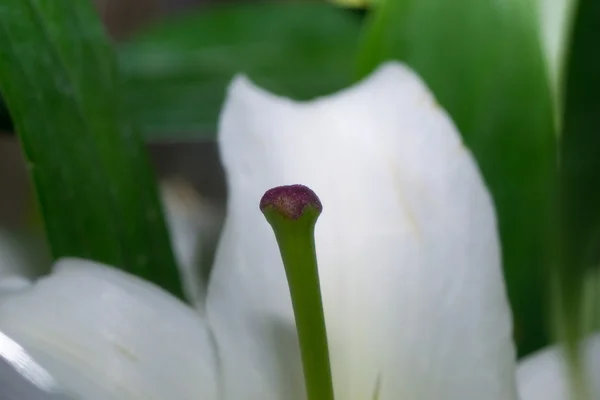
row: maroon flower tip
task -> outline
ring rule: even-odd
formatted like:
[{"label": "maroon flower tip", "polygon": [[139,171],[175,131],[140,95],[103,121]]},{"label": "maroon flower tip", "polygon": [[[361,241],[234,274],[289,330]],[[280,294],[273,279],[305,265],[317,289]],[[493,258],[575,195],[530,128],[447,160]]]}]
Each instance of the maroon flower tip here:
[{"label": "maroon flower tip", "polygon": [[320,214],[322,210],[322,205],[317,195],[308,187],[301,185],[278,186],[269,190],[265,193],[260,202],[260,208],[263,213],[267,207],[272,207],[280,214],[289,219],[296,220],[301,217],[306,207],[313,207]]}]

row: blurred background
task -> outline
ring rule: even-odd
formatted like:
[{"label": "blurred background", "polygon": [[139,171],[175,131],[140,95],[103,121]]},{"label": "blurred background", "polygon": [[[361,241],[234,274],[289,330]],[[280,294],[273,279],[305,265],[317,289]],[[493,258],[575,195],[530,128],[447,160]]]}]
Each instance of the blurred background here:
[{"label": "blurred background", "polygon": [[[319,94],[332,92],[351,83],[353,78],[342,72],[353,62],[361,12],[356,9],[347,10],[347,14],[332,12],[313,24],[309,33],[305,25],[292,32],[289,37],[271,37],[282,24],[293,26],[296,19],[303,20],[291,10],[287,15],[269,14],[269,9],[253,6],[244,11],[244,20],[216,14],[192,27],[173,28],[173,39],[160,30],[161,22],[178,14],[185,20],[185,14],[192,10],[196,18],[205,10],[228,4],[229,0],[94,0],[108,32],[119,49],[125,48],[127,56],[121,67],[133,77],[130,83],[137,94],[132,104],[145,124],[141,127],[154,133],[146,141],[156,173],[161,181],[183,182],[211,206],[222,207],[226,198],[224,178],[213,133],[197,134],[199,130],[213,131],[222,94],[228,81],[237,70],[228,70],[228,64],[238,65],[227,58],[228,48],[235,48],[240,37],[249,36],[248,47],[242,50],[239,64],[252,72],[252,79],[270,90],[298,98],[309,98]],[[16,138],[6,125],[0,135],[0,199],[0,227],[28,244],[37,243],[37,249],[31,252],[31,258],[41,269],[50,267],[25,163]],[[255,12],[254,7],[257,13],[266,13],[269,23],[259,27],[247,22]],[[527,344],[528,351],[540,346],[547,340],[536,333],[537,340]],[[518,340],[522,335],[520,325],[516,320],[515,334]],[[183,120],[181,133],[171,121]],[[194,53],[199,43],[205,53]],[[144,89],[148,81],[152,81],[152,89]],[[201,71],[196,82],[194,68]],[[169,134],[160,135],[166,125]],[[153,34],[152,29],[157,26],[160,33]],[[210,264],[210,259],[205,259],[203,268]],[[294,50],[302,49],[302,54],[293,54]],[[260,61],[266,54],[270,62]],[[278,61],[287,57],[287,62]]]},{"label": "blurred background", "polygon": [[[184,179],[204,196],[212,201],[218,202],[224,199],[225,191],[222,173],[215,144],[211,141],[186,142],[182,143],[160,140],[148,145],[157,173],[161,179]],[[0,133],[0,194],[0,226],[15,231],[30,231],[31,226],[35,224],[34,203],[24,161],[16,138],[5,130]],[[174,13],[183,12],[192,7],[197,8],[217,3],[226,3],[221,0],[96,0],[96,6],[106,26],[107,30],[116,42],[121,42],[149,24]]]},{"label": "blurred background", "polygon": [[[515,318],[515,336],[521,357],[551,343],[549,310],[548,271],[556,264],[554,248],[555,200],[567,200],[564,214],[570,223],[564,231],[564,248],[574,255],[583,254],[586,235],[596,232],[592,216],[600,200],[598,159],[600,115],[596,87],[600,87],[600,58],[595,50],[600,9],[600,2],[581,2],[593,11],[578,11],[572,49],[568,54],[569,73],[565,76],[563,99],[552,91],[562,86],[552,71],[559,71],[558,60],[544,50],[544,36],[560,38],[561,30],[543,9],[535,16],[491,2],[413,0],[411,12],[401,8],[389,12],[396,17],[374,29],[363,29],[376,18],[364,18],[363,0],[331,0],[360,7],[345,10],[323,2],[273,3],[239,0],[94,0],[98,11],[115,44],[126,100],[139,126],[156,172],[162,182],[177,182],[172,186],[188,200],[198,198],[218,217],[226,196],[223,173],[214,139],[219,111],[228,82],[235,73],[245,72],[256,84],[276,94],[303,100],[334,92],[355,82],[385,59],[394,58],[405,62],[418,72],[453,119],[477,160],[495,201],[503,250],[504,271]],[[30,253],[44,259],[42,232],[27,174],[27,167],[0,101],[0,230],[36,239],[41,249]],[[561,164],[566,183],[556,195],[562,177],[556,176],[558,159],[570,161]],[[563,127],[555,126],[556,116],[563,117]],[[600,294],[600,271],[594,281]],[[218,234],[219,216],[211,228]],[[562,146],[556,138],[568,139],[567,146]],[[564,111],[555,106],[563,100],[566,105]],[[539,2],[551,6],[553,1]]]}]

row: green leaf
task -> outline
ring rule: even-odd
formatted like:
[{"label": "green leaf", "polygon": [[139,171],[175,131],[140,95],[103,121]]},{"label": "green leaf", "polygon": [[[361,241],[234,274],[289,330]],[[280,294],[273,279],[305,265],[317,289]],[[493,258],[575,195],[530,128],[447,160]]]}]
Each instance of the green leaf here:
[{"label": "green leaf", "polygon": [[170,20],[142,34],[121,48],[120,55],[121,66],[128,79],[129,104],[150,139],[171,138],[175,133],[179,139],[187,133],[190,137],[213,139],[219,111],[229,82],[236,73],[246,73],[259,85],[276,93],[300,99],[307,99],[338,90],[352,83],[355,54],[360,27],[359,16],[326,4],[294,3],[273,4],[231,6],[209,9]]},{"label": "green leaf", "polygon": [[[596,0],[580,0],[575,15],[570,51],[567,62],[563,122],[561,138],[561,187],[562,257],[559,264],[558,279],[563,327],[566,331],[561,332],[572,346],[584,332],[582,328],[587,324],[583,319],[587,316],[583,312],[582,303],[588,295],[586,288],[600,270],[600,55],[597,51],[597,40],[600,35],[600,3]],[[597,295],[595,301],[600,301]]]},{"label": "green leaf", "polygon": [[515,314],[517,340],[520,354],[526,354],[548,343],[546,302],[547,270],[552,260],[548,248],[555,247],[550,215],[555,209],[556,149],[552,99],[542,52],[533,1],[515,0],[500,1],[492,0],[389,0],[372,15],[366,30],[359,59],[360,76],[365,75],[386,59],[404,60],[419,73],[434,92],[440,104],[449,112],[476,158],[495,200],[503,249],[503,258],[509,295]]},{"label": "green leaf", "polygon": [[[353,10],[343,10],[328,4],[292,3],[240,5],[206,9],[168,20],[142,33],[120,46],[119,61],[127,86],[127,99],[146,140],[177,139],[214,139],[218,115],[228,83],[236,73],[244,72],[260,85],[276,93],[300,99],[307,99],[337,91],[352,83],[356,46],[361,25],[361,15]],[[0,100],[0,129],[10,129],[12,125],[7,115],[3,115],[4,107]]]},{"label": "green leaf", "polygon": [[120,79],[116,71],[113,51],[106,38],[90,1],[44,0],[3,0],[0,7],[0,87],[17,128],[37,195],[53,257],[75,256],[88,258],[116,266],[158,284],[181,297],[181,287],[158,197],[154,178],[144,148],[123,104]]}]

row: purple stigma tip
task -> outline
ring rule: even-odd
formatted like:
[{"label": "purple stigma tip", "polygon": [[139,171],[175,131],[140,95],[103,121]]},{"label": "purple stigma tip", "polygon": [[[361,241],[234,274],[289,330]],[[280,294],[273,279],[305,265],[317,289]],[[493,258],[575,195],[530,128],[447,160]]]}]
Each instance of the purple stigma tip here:
[{"label": "purple stigma tip", "polygon": [[276,187],[269,190],[264,194],[260,202],[260,208],[263,212],[268,207],[272,207],[283,216],[296,221],[303,213],[308,206],[313,207],[320,213],[322,210],[322,205],[317,195],[309,187],[297,184],[296,185],[282,186]]}]

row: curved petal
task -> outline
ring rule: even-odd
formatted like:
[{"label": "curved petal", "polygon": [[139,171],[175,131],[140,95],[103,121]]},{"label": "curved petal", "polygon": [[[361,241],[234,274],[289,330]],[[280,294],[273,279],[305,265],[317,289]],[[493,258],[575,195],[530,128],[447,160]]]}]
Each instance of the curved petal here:
[{"label": "curved petal", "polygon": [[56,265],[51,276],[39,280],[32,288],[10,296],[0,303],[0,330],[17,342],[61,384],[71,393],[90,400],[99,399],[217,399],[216,361],[210,333],[195,311],[155,286],[112,268],[81,260],[63,260]]},{"label": "curved petal", "polygon": [[8,276],[0,279],[0,301],[8,296],[25,290],[31,287],[32,282],[25,278],[18,276]]},{"label": "curved petal", "polygon": [[4,400],[14,400],[21,399],[34,400],[67,399],[66,394],[62,393],[59,385],[46,370],[37,363],[20,345],[4,334],[0,331],[0,387],[2,390],[0,393],[0,398]]},{"label": "curved petal", "polygon": [[162,182],[161,187],[162,200],[164,205],[166,218],[170,232],[172,245],[177,259],[180,273],[182,278],[187,299],[201,312],[204,308],[206,289],[206,283],[210,265],[206,265],[206,261],[211,255],[211,246],[215,244],[215,239],[222,223],[222,211],[206,202],[187,181],[174,179]]},{"label": "curved petal", "polygon": [[[248,364],[240,363],[234,351],[222,361],[231,381],[243,376],[255,378],[251,382],[268,382],[268,375],[291,377],[298,364],[296,337],[288,339],[291,360],[284,361],[263,336],[276,324],[286,331],[293,331],[293,316],[283,268],[272,231],[257,208],[264,191],[278,185],[300,183],[309,186],[320,196],[324,209],[316,228],[316,244],[337,399],[368,399],[378,392],[380,399],[511,399],[516,397],[511,319],[501,271],[494,207],[473,159],[448,116],[438,105],[419,77],[400,63],[389,63],[356,86],[332,96],[302,104],[264,92],[241,76],[232,83],[220,121],[219,143],[228,180],[229,198],[226,221],[208,296],[208,313],[215,330],[245,332],[246,340],[236,344],[235,352],[257,352]],[[281,387],[274,388],[279,398],[290,398]],[[265,359],[265,348],[279,358]],[[262,377],[253,364],[264,368]]]},{"label": "curved petal", "polygon": [[[527,357],[519,363],[517,371],[517,382],[521,400],[570,400],[567,365],[559,346],[552,346]],[[592,394],[591,400],[600,400],[600,382],[598,378],[600,374],[600,334],[597,334],[586,341],[584,349],[586,371],[590,379]]]}]

